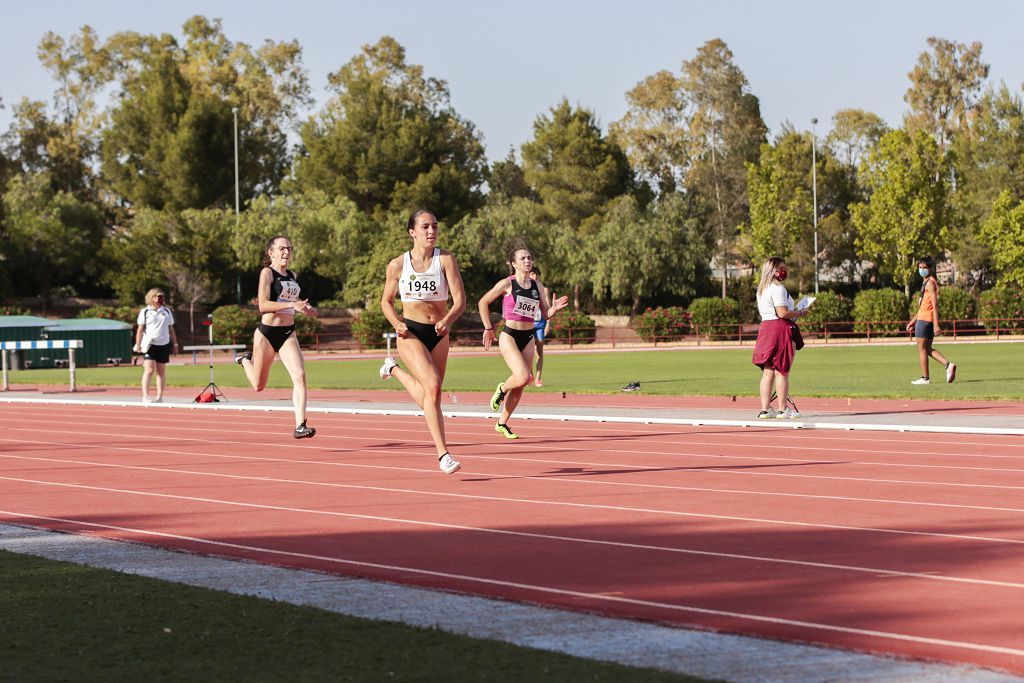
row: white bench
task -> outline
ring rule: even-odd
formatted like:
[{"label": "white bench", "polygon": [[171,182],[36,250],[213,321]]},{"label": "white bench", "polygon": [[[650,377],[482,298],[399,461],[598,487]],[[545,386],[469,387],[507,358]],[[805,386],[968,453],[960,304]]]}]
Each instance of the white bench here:
[{"label": "white bench", "polygon": [[226,344],[218,345],[211,344],[207,345],[195,345],[183,346],[181,350],[192,353],[193,361],[193,365],[197,364],[197,353],[203,351],[210,351],[210,363],[212,364],[213,351],[218,350],[233,351],[233,357],[237,355],[236,351],[245,349],[246,347],[240,344]]},{"label": "white bench", "polygon": [[37,341],[12,341],[0,342],[0,357],[2,357],[2,391],[9,391],[8,373],[9,369],[8,360],[8,351],[15,350],[43,350],[64,349],[68,350],[68,366],[70,374],[70,392],[76,391],[75,360],[75,349],[84,348],[84,342],[80,340],[41,340]]}]

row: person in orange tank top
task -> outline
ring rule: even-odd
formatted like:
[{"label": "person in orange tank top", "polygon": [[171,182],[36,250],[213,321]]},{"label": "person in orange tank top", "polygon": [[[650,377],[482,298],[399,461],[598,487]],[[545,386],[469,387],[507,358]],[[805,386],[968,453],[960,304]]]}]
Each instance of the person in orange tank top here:
[{"label": "person in orange tank top", "polygon": [[938,296],[938,283],[936,279],[934,261],[930,256],[924,256],[918,260],[918,271],[923,279],[922,291],[918,309],[907,325],[907,331],[912,331],[916,339],[920,366],[922,375],[917,379],[912,381],[912,384],[919,385],[930,384],[929,365],[929,357],[945,365],[946,383],[952,383],[956,376],[956,365],[950,361],[940,352],[932,348],[935,333],[939,331]]}]

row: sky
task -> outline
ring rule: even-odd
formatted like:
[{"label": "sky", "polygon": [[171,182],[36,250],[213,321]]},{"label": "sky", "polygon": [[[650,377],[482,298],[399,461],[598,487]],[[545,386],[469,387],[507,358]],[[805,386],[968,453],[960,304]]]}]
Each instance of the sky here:
[{"label": "sky", "polygon": [[367,2],[346,0],[228,1],[0,0],[0,100],[0,131],[6,131],[11,121],[10,106],[25,97],[49,101],[55,86],[36,58],[38,40],[49,30],[68,39],[87,23],[105,38],[120,30],[181,35],[181,24],[195,13],[222,20],[227,39],[256,46],[266,41],[298,40],[316,104],[303,115],[310,116],[328,100],[327,76],[384,35],[394,36],[406,49],[407,62],[422,65],[426,75],[448,82],[453,108],[482,132],[489,158],[496,161],[532,138],[533,122],[564,98],[595,113],[604,128],[626,113],[626,93],[646,77],[663,69],[679,74],[682,61],[692,59],[701,45],[714,38],[724,39],[761,103],[762,115],[772,135],[786,122],[807,131],[816,117],[818,135],[827,134],[833,113],[849,107],[874,111],[894,127],[903,119],[908,74],[930,35],[965,43],[981,40],[992,83],[1004,82],[1018,94],[1024,81],[1024,43],[1018,33],[1024,22],[1024,3],[1007,0],[867,0],[841,2],[705,0],[518,0],[511,2],[456,0]]}]

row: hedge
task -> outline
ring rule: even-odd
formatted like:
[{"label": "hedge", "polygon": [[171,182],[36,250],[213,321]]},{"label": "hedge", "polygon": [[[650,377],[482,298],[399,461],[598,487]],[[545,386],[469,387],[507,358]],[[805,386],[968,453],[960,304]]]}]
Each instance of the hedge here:
[{"label": "hedge", "polygon": [[649,342],[665,341],[669,338],[677,338],[688,334],[690,329],[690,313],[679,307],[659,307],[654,309],[648,308],[641,314],[635,317],[631,326],[642,340]]},{"label": "hedge", "polygon": [[909,318],[908,311],[908,300],[902,292],[894,289],[863,290],[857,294],[854,300],[853,307],[854,328],[856,332],[864,333],[868,332],[869,324],[871,335],[893,336],[905,332],[906,322]]},{"label": "hedge", "polygon": [[1018,319],[1015,322],[1002,322],[998,323],[999,328],[1021,328],[1024,324],[1020,319],[1024,319],[1024,296],[1017,286],[999,283],[993,288],[982,293],[979,298],[979,317],[983,320],[994,320],[982,324],[991,331],[995,330],[997,326],[995,319],[1008,320]]},{"label": "hedge", "polygon": [[596,325],[594,320],[584,313],[567,307],[558,312],[550,321],[551,327],[549,338],[568,339],[571,331],[571,338],[573,343],[592,343],[596,337]]},{"label": "hedge", "polygon": [[825,331],[825,322],[829,323],[828,328],[829,334],[841,332],[849,332],[852,328],[852,324],[843,325],[838,323],[851,323],[852,317],[853,302],[842,295],[829,291],[821,291],[816,295],[816,301],[805,316],[801,317],[798,322],[802,332],[821,333]]},{"label": "hedge", "polygon": [[738,302],[732,298],[708,297],[694,299],[691,303],[689,309],[691,323],[695,331],[705,338],[730,338],[734,336],[740,322],[740,310]]}]

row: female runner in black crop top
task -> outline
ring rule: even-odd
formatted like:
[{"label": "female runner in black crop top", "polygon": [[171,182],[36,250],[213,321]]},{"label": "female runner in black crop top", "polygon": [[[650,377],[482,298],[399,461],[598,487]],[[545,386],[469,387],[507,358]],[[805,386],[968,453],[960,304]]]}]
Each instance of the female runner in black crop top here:
[{"label": "female runner in black crop top", "polygon": [[278,353],[291,378],[293,385],[293,403],[296,425],[293,435],[296,439],[313,437],[317,430],[306,425],[307,390],[303,356],[295,332],[294,316],[296,312],[315,317],[318,312],[304,299],[298,299],[300,290],[293,274],[287,267],[294,252],[291,242],[286,237],[274,237],[267,242],[263,268],[260,274],[258,299],[261,321],[254,335],[253,351],[242,354],[235,360],[242,366],[253,389],[258,392],[265,390],[274,355]]}]

